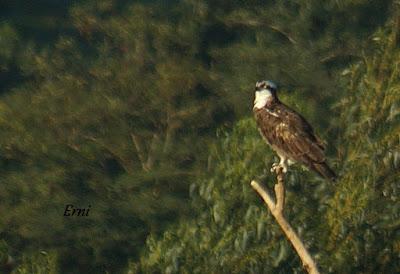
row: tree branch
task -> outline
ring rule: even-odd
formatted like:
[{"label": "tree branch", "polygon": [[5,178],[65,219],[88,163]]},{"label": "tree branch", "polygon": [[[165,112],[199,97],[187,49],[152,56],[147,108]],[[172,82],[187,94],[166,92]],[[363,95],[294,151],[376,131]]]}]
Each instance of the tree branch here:
[{"label": "tree branch", "polygon": [[361,56],[350,50],[337,50],[337,51],[330,53],[326,56],[319,59],[321,60],[319,60],[322,64],[333,61],[333,60],[338,58],[341,57],[341,58],[346,57],[350,57],[361,58]]},{"label": "tree branch", "polygon": [[283,29],[276,25],[274,25],[269,22],[265,20],[261,20],[255,19],[254,18],[250,19],[245,18],[243,19],[239,19],[235,18],[234,20],[227,20],[228,25],[239,25],[251,27],[261,27],[261,26],[269,28],[274,31],[279,33],[282,35],[289,41],[293,44],[297,44],[297,41],[293,38],[291,34],[283,30]]},{"label": "tree branch", "polygon": [[139,137],[132,133],[130,135],[133,143],[136,149],[138,157],[144,171],[149,171],[153,168],[155,160],[155,157],[157,146],[159,142],[159,135],[156,133],[153,134],[149,147],[147,151],[147,156]]},{"label": "tree branch", "polygon": [[[117,151],[116,151],[107,144],[106,143],[101,141],[101,138],[99,141],[99,139],[92,136],[85,135],[82,137],[96,144],[105,150],[114,157],[114,159],[118,161],[118,162],[124,170],[125,171],[129,173],[131,170],[129,163],[122,158]],[[71,146],[68,147],[72,148]]]},{"label": "tree branch", "polygon": [[148,171],[146,163],[146,158],[144,150],[141,145],[139,139],[135,134],[131,133],[131,135],[130,133],[131,139],[136,149],[138,157],[144,171]]},{"label": "tree branch", "polygon": [[153,167],[155,161],[155,157],[157,146],[157,145],[159,142],[159,137],[157,133],[154,133],[152,139],[149,150],[146,164],[145,165],[147,169],[147,170],[151,170]]},{"label": "tree branch", "polygon": [[277,183],[274,188],[275,190],[276,202],[267,189],[260,183],[254,180],[251,183],[251,185],[263,199],[286,236],[291,243],[295,249],[301,260],[305,269],[311,274],[319,274],[317,266],[310,254],[301,240],[297,234],[285,218],[283,214],[284,205],[285,199],[284,176],[281,168],[277,168],[276,170],[277,178]]}]

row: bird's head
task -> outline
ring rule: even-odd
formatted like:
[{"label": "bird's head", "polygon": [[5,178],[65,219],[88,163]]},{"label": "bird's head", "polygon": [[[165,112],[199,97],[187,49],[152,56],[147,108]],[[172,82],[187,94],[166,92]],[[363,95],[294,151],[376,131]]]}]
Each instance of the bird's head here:
[{"label": "bird's head", "polygon": [[266,80],[268,81],[261,81],[256,83],[255,92],[254,109],[259,109],[264,107],[267,103],[272,101],[277,100],[276,93],[277,89],[277,85],[274,82]]},{"label": "bird's head", "polygon": [[268,80],[265,80],[257,82],[255,87],[255,91],[261,91],[266,90],[271,92],[272,93],[276,93],[277,89],[277,85],[272,81]]}]

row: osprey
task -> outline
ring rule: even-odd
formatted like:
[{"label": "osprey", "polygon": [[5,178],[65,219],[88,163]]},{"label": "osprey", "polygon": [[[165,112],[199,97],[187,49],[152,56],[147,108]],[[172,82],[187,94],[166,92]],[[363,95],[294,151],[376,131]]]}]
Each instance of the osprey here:
[{"label": "osprey", "polygon": [[335,173],[331,170],[326,161],[324,153],[324,146],[321,140],[315,135],[311,126],[302,116],[281,102],[277,96],[277,85],[271,81],[261,81],[256,83],[255,92],[254,108],[253,109],[259,130],[264,139],[279,156],[281,162],[272,164],[271,172],[275,171],[280,166],[285,174],[288,166],[296,162],[301,163],[321,176],[335,182],[336,177]]}]

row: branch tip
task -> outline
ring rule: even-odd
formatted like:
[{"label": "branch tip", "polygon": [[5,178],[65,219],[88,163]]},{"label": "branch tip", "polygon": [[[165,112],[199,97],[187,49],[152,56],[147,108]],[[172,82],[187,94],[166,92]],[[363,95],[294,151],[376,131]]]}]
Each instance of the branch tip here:
[{"label": "branch tip", "polygon": [[285,218],[283,213],[285,198],[284,176],[283,169],[280,167],[275,170],[277,178],[277,182],[274,188],[275,191],[276,203],[273,198],[270,194],[267,188],[260,183],[255,180],[251,180],[251,185],[255,190],[262,198],[270,210],[272,214],[280,226],[282,230],[295,249],[301,260],[304,267],[308,273],[313,274],[319,274],[317,266],[315,262],[312,258],[310,254],[301,240],[294,230]]}]

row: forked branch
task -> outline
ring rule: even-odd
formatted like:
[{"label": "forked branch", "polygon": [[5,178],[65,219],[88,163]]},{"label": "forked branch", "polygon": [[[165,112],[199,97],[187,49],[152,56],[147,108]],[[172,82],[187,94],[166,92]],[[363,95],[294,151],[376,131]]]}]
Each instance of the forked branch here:
[{"label": "forked branch", "polygon": [[281,168],[279,167],[275,169],[277,176],[277,182],[274,188],[275,194],[276,199],[274,199],[266,188],[260,183],[254,180],[251,182],[251,186],[255,189],[265,202],[274,217],[280,226],[284,233],[295,249],[297,253],[302,261],[304,267],[308,273],[313,274],[319,274],[317,266],[310,254],[301,240],[297,234],[285,218],[283,212],[285,200],[284,175]]}]

